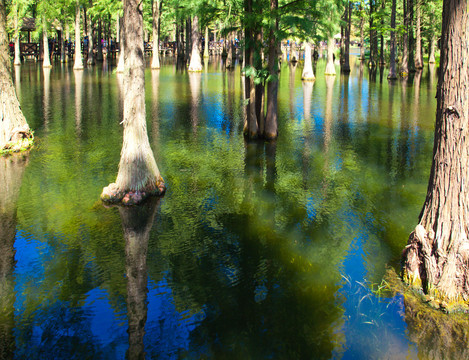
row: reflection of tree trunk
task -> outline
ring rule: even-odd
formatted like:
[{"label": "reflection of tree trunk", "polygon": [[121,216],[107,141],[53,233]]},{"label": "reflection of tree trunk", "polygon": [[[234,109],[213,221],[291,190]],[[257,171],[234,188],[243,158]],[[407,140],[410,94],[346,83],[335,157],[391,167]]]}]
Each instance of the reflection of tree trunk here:
[{"label": "reflection of tree trunk", "polygon": [[76,128],[77,134],[80,134],[82,129],[82,92],[83,76],[83,72],[79,71],[74,71],[75,79],[75,114]]},{"label": "reflection of tree trunk", "polygon": [[145,333],[145,325],[147,318],[147,294],[148,290],[147,285],[147,264],[146,262],[149,236],[154,220],[159,200],[155,198],[151,198],[142,205],[135,207],[119,207],[125,241],[126,266],[127,286],[127,302],[129,347],[127,353],[127,358],[132,360],[145,358],[143,338]]},{"label": "reflection of tree trunk", "polygon": [[189,82],[191,94],[191,121],[194,133],[195,133],[198,125],[198,116],[200,97],[200,93],[202,73],[189,73]]},{"label": "reflection of tree trunk", "polygon": [[469,221],[469,195],[467,186],[469,169],[469,137],[467,124],[469,119],[469,101],[468,97],[469,73],[466,60],[469,56],[468,27],[468,14],[467,3],[454,0],[445,0],[443,5],[442,42],[439,82],[437,92],[437,106],[433,158],[426,199],[420,216],[419,223],[411,234],[403,254],[404,266],[404,279],[409,283],[421,288],[427,293],[435,297],[442,307],[453,309],[461,304],[466,307],[469,296],[469,273],[467,267],[469,256],[469,233],[467,225]]},{"label": "reflection of tree trunk", "polygon": [[50,115],[50,77],[51,69],[49,68],[45,68],[43,69],[44,75],[44,96],[43,103],[44,123],[44,127],[47,131]]},{"label": "reflection of tree trunk", "polygon": [[23,175],[28,160],[23,156],[0,157],[0,359],[14,359],[15,341],[13,330],[15,325],[14,314],[14,305],[15,299],[13,274],[15,263],[15,252],[14,243],[16,232],[16,223],[17,203]]}]

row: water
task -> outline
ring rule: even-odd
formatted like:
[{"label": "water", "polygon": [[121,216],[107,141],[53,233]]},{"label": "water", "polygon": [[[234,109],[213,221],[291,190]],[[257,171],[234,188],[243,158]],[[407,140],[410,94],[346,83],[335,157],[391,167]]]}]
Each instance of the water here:
[{"label": "water", "polygon": [[103,187],[115,180],[122,141],[120,100],[124,89],[110,62],[75,73],[68,64],[45,71],[34,63],[26,63],[16,73],[16,88],[24,112],[37,140],[26,165],[16,164],[20,170],[5,172],[16,186],[0,187],[6,221],[10,230],[2,233],[7,241],[3,253],[2,324],[3,353],[18,359],[114,359],[146,357],[164,359],[348,359],[415,358],[429,352],[411,329],[402,295],[380,297],[370,290],[380,284],[388,267],[398,268],[400,255],[423,204],[431,161],[436,101],[436,74],[428,69],[406,80],[390,84],[379,70],[375,76],[353,59],[351,75],[324,79],[325,61],[317,62],[315,83],[301,84],[301,66],[282,65],[279,93],[279,139],[273,143],[257,142],[246,144],[243,138],[243,82],[238,65],[233,72],[224,71],[219,60],[212,60],[201,75],[177,72],[169,57],[159,71],[146,70],[146,107],[150,142],[168,189],[163,198],[136,209],[105,208],[98,198]]}]

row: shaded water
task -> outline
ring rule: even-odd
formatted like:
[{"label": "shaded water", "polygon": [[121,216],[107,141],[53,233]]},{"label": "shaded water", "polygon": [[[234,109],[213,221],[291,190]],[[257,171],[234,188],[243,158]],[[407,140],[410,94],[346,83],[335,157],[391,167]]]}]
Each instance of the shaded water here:
[{"label": "shaded water", "polygon": [[68,65],[47,70],[28,62],[16,74],[16,86],[22,107],[38,141],[15,187],[0,187],[0,197],[15,199],[6,212],[8,223],[17,229],[3,236],[10,239],[2,253],[5,277],[2,340],[16,359],[106,359],[137,358],[145,352],[147,358],[174,359],[241,359],[416,358],[428,351],[411,339],[402,296],[378,297],[369,289],[380,283],[388,266],[398,267],[400,254],[417,219],[425,194],[432,153],[436,75],[427,69],[406,81],[389,84],[381,71],[374,75],[354,61],[351,75],[324,79],[324,61],[317,63],[315,83],[301,83],[301,67],[282,64],[279,94],[279,139],[273,143],[256,142],[247,144],[243,141],[242,79],[239,66],[232,72],[225,71],[218,60],[212,61],[201,75],[178,72],[168,58],[160,71],[146,71],[146,99],[149,138],[168,189],[165,197],[135,209],[104,208],[98,198],[103,187],[115,180],[122,141],[120,98],[124,90],[110,63],[75,73]]}]

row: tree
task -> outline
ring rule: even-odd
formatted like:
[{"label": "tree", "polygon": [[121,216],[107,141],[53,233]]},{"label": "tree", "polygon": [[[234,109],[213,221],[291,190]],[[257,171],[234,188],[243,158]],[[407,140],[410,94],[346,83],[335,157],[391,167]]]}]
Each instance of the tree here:
[{"label": "tree", "polygon": [[76,0],[75,9],[75,58],[73,70],[83,70],[83,65],[81,49],[80,25],[81,12],[80,11],[80,6],[79,0]]},{"label": "tree", "polygon": [[406,282],[424,290],[428,295],[434,297],[444,307],[451,309],[458,305],[467,305],[469,294],[469,272],[466,264],[469,259],[469,231],[468,227],[469,215],[469,191],[467,187],[469,167],[469,137],[467,124],[469,119],[469,75],[466,60],[469,55],[468,24],[468,2],[464,0],[445,0],[443,8],[443,22],[442,26],[440,71],[437,92],[437,106],[433,158],[426,199],[420,216],[419,223],[411,234],[403,254],[403,277]]},{"label": "tree", "polygon": [[0,0],[0,89],[0,154],[13,151],[17,151],[28,148],[32,145],[33,136],[20,107],[12,81],[10,71],[11,66],[10,61],[8,45],[8,39],[6,29],[6,17],[5,0]]},{"label": "tree", "polygon": [[416,0],[416,42],[415,47],[416,45],[414,63],[415,69],[419,70],[423,68],[422,44],[421,31],[421,0]]},{"label": "tree", "polygon": [[124,0],[124,23],[123,36],[125,44],[124,55],[125,70],[124,75],[124,86],[125,90],[123,100],[123,121],[124,129],[123,144],[116,182],[104,188],[100,198],[106,202],[121,202],[128,205],[139,203],[151,195],[162,195],[165,190],[164,180],[161,176],[149,143],[146,124],[144,61],[142,3],[137,0]]},{"label": "tree", "polygon": [[396,79],[397,77],[396,66],[396,0],[392,0],[391,19],[391,24],[390,47],[390,64],[388,76],[388,79]]},{"label": "tree", "polygon": [[152,23],[153,45],[153,56],[151,66],[152,69],[160,69],[159,52],[159,37],[160,15],[160,0],[153,0],[152,5],[152,19],[153,19]]},{"label": "tree", "polygon": [[198,16],[197,15],[193,17],[192,22],[191,37],[192,35],[192,49],[189,67],[187,71],[194,72],[202,72],[202,65],[200,53],[199,42],[200,37]]}]

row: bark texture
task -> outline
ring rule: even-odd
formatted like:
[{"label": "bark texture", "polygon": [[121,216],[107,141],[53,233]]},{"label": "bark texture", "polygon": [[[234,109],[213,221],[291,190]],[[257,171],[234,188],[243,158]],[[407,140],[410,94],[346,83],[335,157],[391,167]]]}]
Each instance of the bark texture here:
[{"label": "bark texture", "polygon": [[404,31],[402,39],[402,56],[400,70],[400,77],[404,77],[408,76],[409,70],[408,64],[409,52],[409,42],[408,38],[409,24],[409,18],[407,8],[407,0],[403,0],[403,17]]},{"label": "bark texture", "polygon": [[397,8],[396,0],[392,0],[391,17],[391,22],[390,45],[390,64],[388,76],[388,79],[396,79],[397,77],[396,64],[396,35],[395,31],[396,27],[396,6]]},{"label": "bark texture", "polygon": [[343,51],[343,63],[341,67],[341,72],[344,73],[350,73],[351,69],[350,68],[350,44],[351,22],[351,4],[348,0],[346,4],[345,14],[344,18],[346,22],[346,24],[344,28],[344,35],[345,37]]},{"label": "bark texture", "polygon": [[[264,130],[264,137],[267,139],[273,139],[277,138],[278,132],[278,64],[279,44],[276,37],[276,33],[279,25],[277,12],[278,8],[278,0],[270,0],[270,9],[271,13],[275,18],[274,26],[272,26],[269,32],[268,65],[269,74],[271,78],[267,83],[267,109]],[[311,47],[309,57],[311,63]]]},{"label": "bark texture", "polygon": [[202,72],[203,68],[201,60],[199,44],[199,39],[200,35],[199,31],[198,16],[194,16],[192,23],[192,49],[190,62],[188,71],[193,72]]},{"label": "bark texture", "polygon": [[336,75],[336,71],[335,69],[333,57],[334,57],[334,39],[331,35],[328,39],[327,44],[327,63],[325,71],[325,75]]},{"label": "bark texture", "polygon": [[83,63],[81,49],[80,25],[80,5],[78,0],[76,1],[75,16],[75,55],[74,53],[75,58],[73,70],[83,70]]},{"label": "bark texture", "polygon": [[305,42],[305,52],[304,56],[305,56],[304,66],[302,74],[302,80],[307,81],[313,81],[315,78],[312,65],[312,58],[311,45],[309,42]]},{"label": "bark texture", "polygon": [[105,188],[101,196],[102,200],[108,202],[121,202],[126,205],[138,204],[150,195],[160,195],[164,193],[165,187],[149,143],[146,122],[145,97],[144,60],[142,4],[139,0],[124,0],[124,40],[125,44],[124,53],[124,61],[125,65],[124,78],[123,115],[123,123],[124,129],[123,144],[116,182]]},{"label": "bark texture", "polygon": [[159,52],[159,22],[160,18],[159,9],[159,3],[161,3],[157,0],[153,0],[152,8],[153,16],[152,30],[153,42],[153,54],[151,66],[152,69],[159,69],[160,67]]},{"label": "bark texture", "polygon": [[416,228],[411,234],[403,254],[404,265],[403,276],[406,282],[419,287],[440,302],[442,306],[448,309],[467,304],[469,300],[469,242],[468,238],[469,202],[468,174],[469,170],[469,100],[468,51],[469,47],[468,36],[468,0],[445,0],[443,5],[442,42],[439,80],[437,94],[437,107],[433,159],[426,199]]},{"label": "bark texture", "polygon": [[423,68],[422,43],[421,45],[422,38],[421,40],[421,1],[417,0],[416,5],[416,38],[415,47],[416,45],[415,54],[415,62],[414,60],[415,68],[418,70]]},{"label": "bark texture", "polygon": [[45,18],[44,17],[43,24],[44,27],[43,32],[43,41],[44,53],[43,68],[51,68],[52,66],[50,60],[49,43],[47,31],[46,22]]},{"label": "bark texture", "polygon": [[0,0],[0,90],[0,153],[10,151],[18,151],[25,148],[29,148],[32,143],[33,136],[20,107],[12,81],[10,70],[11,65],[9,56],[8,39],[6,29],[6,17],[5,0]]}]

